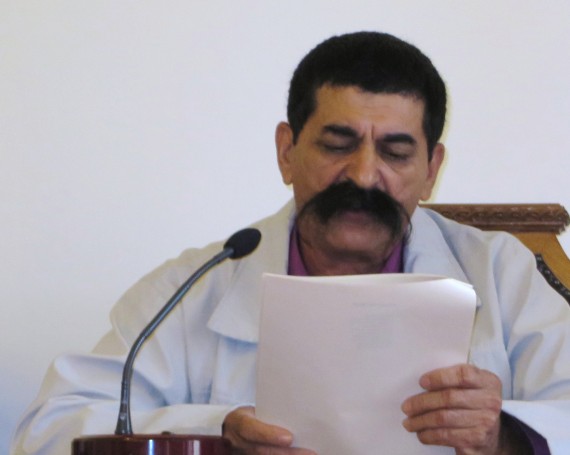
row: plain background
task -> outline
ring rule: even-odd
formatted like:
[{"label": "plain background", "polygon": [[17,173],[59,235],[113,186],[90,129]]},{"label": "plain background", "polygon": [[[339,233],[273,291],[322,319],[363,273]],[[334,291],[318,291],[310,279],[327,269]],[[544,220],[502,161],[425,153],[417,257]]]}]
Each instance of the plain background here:
[{"label": "plain background", "polygon": [[[437,202],[558,202],[570,207],[567,178],[570,167],[568,128],[570,116],[570,2],[560,1],[351,0],[256,1],[138,0],[0,0],[0,333],[0,453],[5,453],[17,420],[36,393],[50,360],[60,352],[89,350],[108,328],[108,311],[121,294],[143,274],[186,248],[225,238],[235,230],[278,209],[291,195],[278,176],[273,142],[274,126],[284,118],[288,82],[295,65],[310,48],[332,34],[365,29],[391,32],[416,44],[430,56],[446,80],[450,94],[450,114],[445,140],[449,155],[433,200]],[[570,251],[568,233],[561,238],[566,251]]]}]

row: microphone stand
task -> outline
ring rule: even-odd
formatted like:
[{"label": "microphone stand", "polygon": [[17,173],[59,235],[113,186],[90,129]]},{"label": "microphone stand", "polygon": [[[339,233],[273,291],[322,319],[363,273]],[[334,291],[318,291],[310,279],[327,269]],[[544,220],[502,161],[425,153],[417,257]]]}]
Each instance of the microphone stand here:
[{"label": "microphone stand", "polygon": [[133,373],[133,366],[135,358],[143,344],[186,294],[195,282],[213,267],[228,258],[236,259],[250,254],[258,245],[261,235],[258,230],[249,228],[237,232],[228,239],[222,251],[213,257],[192,274],[174,294],[138,336],[128,354],[123,370],[120,405],[115,435],[100,435],[77,438],[72,441],[72,455],[231,455],[231,444],[219,436],[195,435],[176,435],[166,432],[159,434],[133,434],[130,411],[130,386]]},{"label": "microphone stand", "polygon": [[233,254],[233,248],[226,248],[202,266],[193,274],[188,279],[175,293],[151,321],[142,331],[134,343],[127,357],[123,370],[120,406],[115,435],[130,435],[133,433],[132,428],[130,410],[130,387],[133,371],[133,366],[136,355],[148,337],[150,337],[158,326],[186,294],[192,285],[211,268],[229,257]]}]

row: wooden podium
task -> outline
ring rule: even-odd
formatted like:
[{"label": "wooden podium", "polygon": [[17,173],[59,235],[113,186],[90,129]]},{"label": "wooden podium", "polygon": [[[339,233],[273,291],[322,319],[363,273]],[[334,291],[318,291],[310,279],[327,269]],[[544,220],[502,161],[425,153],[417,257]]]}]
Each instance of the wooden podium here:
[{"label": "wooden podium", "polygon": [[187,435],[167,434],[156,434],[110,435],[103,435],[87,436],[73,439],[71,455],[231,455],[231,446],[229,442],[221,437],[217,436]]}]

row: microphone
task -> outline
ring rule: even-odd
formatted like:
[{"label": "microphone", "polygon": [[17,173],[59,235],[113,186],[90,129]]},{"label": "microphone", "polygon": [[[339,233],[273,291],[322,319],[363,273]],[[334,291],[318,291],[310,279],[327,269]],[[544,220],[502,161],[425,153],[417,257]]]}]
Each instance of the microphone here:
[{"label": "microphone", "polygon": [[196,281],[214,266],[227,259],[239,259],[248,255],[256,249],[261,239],[261,232],[254,228],[246,228],[235,233],[226,241],[221,252],[217,254],[193,273],[173,295],[164,306],[144,329],[135,341],[128,354],[123,370],[120,406],[115,435],[133,435],[130,412],[130,386],[133,373],[133,366],[135,358],[142,345],[185,295]]},{"label": "microphone", "polygon": [[225,243],[223,247],[223,251],[230,249],[232,250],[232,254],[230,254],[229,258],[234,259],[239,259],[248,255],[256,249],[261,239],[261,235],[260,231],[254,228],[246,228],[234,233]]}]

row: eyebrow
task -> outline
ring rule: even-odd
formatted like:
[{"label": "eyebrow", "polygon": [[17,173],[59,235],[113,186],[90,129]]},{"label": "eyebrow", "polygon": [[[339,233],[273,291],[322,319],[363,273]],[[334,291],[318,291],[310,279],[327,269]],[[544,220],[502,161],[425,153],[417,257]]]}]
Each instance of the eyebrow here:
[{"label": "eyebrow", "polygon": [[384,136],[381,140],[381,142],[390,143],[405,143],[413,145],[416,145],[417,143],[416,139],[412,136],[406,133],[395,133],[393,134],[388,134]]},{"label": "eyebrow", "polygon": [[358,133],[351,127],[334,124],[330,124],[324,126],[321,130],[323,134],[330,133],[335,135],[342,136],[350,138],[358,138]]}]

